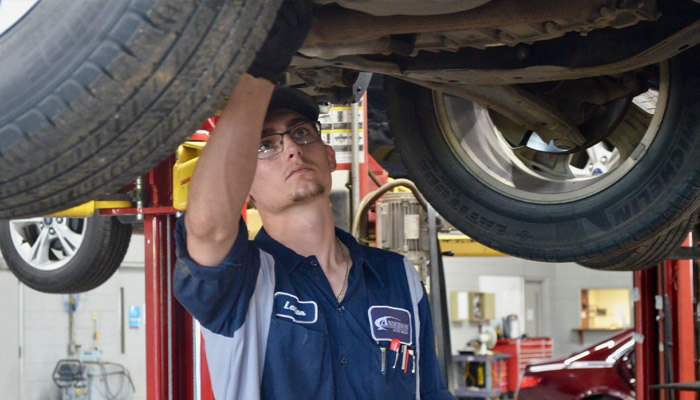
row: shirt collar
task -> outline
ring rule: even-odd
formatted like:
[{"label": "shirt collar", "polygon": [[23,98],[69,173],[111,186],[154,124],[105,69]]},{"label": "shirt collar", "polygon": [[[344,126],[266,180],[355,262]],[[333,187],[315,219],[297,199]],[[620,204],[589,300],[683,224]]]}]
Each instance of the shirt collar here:
[{"label": "shirt collar", "polygon": [[[254,240],[257,245],[263,250],[273,255],[277,260],[283,260],[282,268],[291,274],[305,259],[305,258],[277,241],[268,235],[262,226]],[[352,235],[336,227],[335,230],[336,237],[347,247],[354,266],[361,266],[369,270],[383,288],[384,284],[375,266],[372,265],[367,251],[364,246],[359,245]]]},{"label": "shirt collar", "polygon": [[368,257],[368,253],[367,248],[359,244],[352,235],[336,227],[335,232],[336,236],[349,250],[353,265],[360,265],[369,270],[383,288],[384,284],[374,265],[370,262],[371,257]]},{"label": "shirt collar", "polygon": [[276,257],[276,259],[283,260],[283,267],[289,274],[301,263],[305,260],[305,258],[280,243],[268,235],[263,226],[261,227],[254,240],[258,247]]}]

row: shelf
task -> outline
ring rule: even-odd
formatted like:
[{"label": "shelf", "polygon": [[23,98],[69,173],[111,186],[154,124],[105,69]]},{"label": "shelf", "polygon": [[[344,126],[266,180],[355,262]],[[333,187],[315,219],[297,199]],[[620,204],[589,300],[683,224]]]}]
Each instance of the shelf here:
[{"label": "shelf", "polygon": [[474,389],[459,388],[454,391],[455,397],[460,398],[460,397],[493,398],[499,398],[503,393],[499,391],[494,391]]},{"label": "shelf", "polygon": [[452,356],[452,361],[456,363],[457,373],[461,375],[462,370],[468,371],[470,367],[468,364],[472,363],[483,364],[476,368],[484,368],[483,373],[483,382],[479,379],[479,383],[483,383],[484,387],[472,386],[464,386],[469,383],[476,383],[473,376],[471,382],[465,381],[467,376],[465,371],[465,378],[460,382],[459,386],[455,389],[454,393],[457,398],[462,397],[493,399],[499,399],[503,391],[507,386],[507,368],[506,361],[513,356],[511,354],[494,353],[490,354],[461,354]]},{"label": "shelf", "polygon": [[457,362],[484,362],[489,360],[489,358],[494,361],[505,359],[512,357],[513,356],[509,354],[493,353],[495,354],[487,355],[464,354],[454,355],[452,357],[452,361]]},{"label": "shelf", "polygon": [[606,329],[588,329],[574,328],[576,329],[572,329],[572,331],[577,332],[579,337],[580,343],[581,344],[585,343],[584,342],[583,337],[583,333],[586,332],[619,332],[628,329],[628,328]]}]

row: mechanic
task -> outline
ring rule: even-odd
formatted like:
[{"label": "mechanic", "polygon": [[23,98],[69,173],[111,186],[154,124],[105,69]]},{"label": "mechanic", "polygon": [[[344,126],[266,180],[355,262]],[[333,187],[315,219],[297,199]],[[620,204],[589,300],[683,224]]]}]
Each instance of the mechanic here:
[{"label": "mechanic", "polygon": [[[198,162],[190,187],[187,213],[176,223],[177,259],[173,285],[176,297],[201,324],[213,390],[216,399],[454,399],[444,386],[437,361],[430,313],[425,290],[412,265],[400,255],[360,245],[347,233],[335,228],[329,198],[332,172],[336,166],[334,150],[320,139],[317,104],[300,90],[275,87],[309,31],[312,9],[309,1],[285,1],[269,35],[248,73],[243,75],[233,91]],[[254,241],[249,241],[247,229],[239,213],[246,201],[254,201],[264,225]]]}]

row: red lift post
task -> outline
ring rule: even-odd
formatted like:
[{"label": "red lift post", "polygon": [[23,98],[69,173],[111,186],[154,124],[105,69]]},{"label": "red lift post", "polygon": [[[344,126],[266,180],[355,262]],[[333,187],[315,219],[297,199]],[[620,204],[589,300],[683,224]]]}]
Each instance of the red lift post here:
[{"label": "red lift post", "polygon": [[[152,400],[179,399],[194,399],[198,390],[202,400],[213,400],[206,362],[203,351],[196,351],[195,322],[190,315],[175,299],[172,289],[172,276],[175,260],[175,246],[174,233],[176,209],[172,208],[172,173],[175,160],[174,155],[149,172],[143,189],[149,199],[149,206],[141,209],[121,209],[101,210],[101,215],[127,215],[142,214],[144,222],[144,239],[145,245],[146,349],[147,399]],[[200,380],[195,375],[195,364],[200,363]]]},{"label": "red lift post", "polygon": [[[694,400],[698,390],[695,361],[695,346],[693,276],[692,260],[668,260],[656,267],[634,273],[635,301],[635,331],[644,339],[636,344],[637,379],[637,400]],[[690,247],[690,237],[682,246]]]}]

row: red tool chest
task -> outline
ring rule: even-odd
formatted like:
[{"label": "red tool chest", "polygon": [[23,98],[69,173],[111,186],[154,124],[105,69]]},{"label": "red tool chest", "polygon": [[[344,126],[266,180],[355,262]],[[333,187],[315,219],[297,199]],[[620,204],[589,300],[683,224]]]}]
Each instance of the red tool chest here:
[{"label": "red tool chest", "polygon": [[496,345],[492,350],[496,353],[510,354],[512,357],[507,360],[508,391],[513,391],[517,390],[521,376],[527,364],[551,359],[553,355],[553,340],[550,338],[529,338],[527,339],[499,339]]}]

